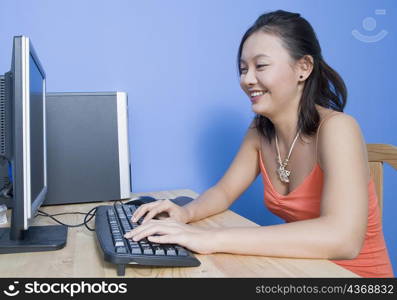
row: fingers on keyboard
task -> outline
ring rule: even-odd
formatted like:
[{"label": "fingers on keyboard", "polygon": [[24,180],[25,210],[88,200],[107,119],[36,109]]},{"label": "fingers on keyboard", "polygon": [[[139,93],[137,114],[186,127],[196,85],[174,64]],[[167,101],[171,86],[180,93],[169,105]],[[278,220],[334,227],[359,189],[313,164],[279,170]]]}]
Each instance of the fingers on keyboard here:
[{"label": "fingers on keyboard", "polygon": [[142,223],[144,223],[154,218],[159,214],[168,210],[168,202],[164,200],[157,200],[157,201],[146,204],[139,207],[136,212],[133,216],[133,221],[138,220],[136,219],[141,219]]},{"label": "fingers on keyboard", "polygon": [[138,207],[135,211],[132,216],[132,220],[133,222],[137,222],[139,220],[149,211],[155,206],[157,201],[156,202],[152,202],[150,203],[144,204]]},{"label": "fingers on keyboard", "polygon": [[155,207],[153,208],[147,213],[143,219],[142,224],[143,224],[152,219],[157,215],[164,211],[165,210],[160,207]]}]

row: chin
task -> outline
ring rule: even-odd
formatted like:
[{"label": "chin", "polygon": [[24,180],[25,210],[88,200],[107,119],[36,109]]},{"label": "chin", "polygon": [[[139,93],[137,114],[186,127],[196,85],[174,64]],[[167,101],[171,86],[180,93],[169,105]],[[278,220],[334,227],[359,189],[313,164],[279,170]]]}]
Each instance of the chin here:
[{"label": "chin", "polygon": [[263,117],[268,117],[269,113],[269,109],[260,105],[261,104],[256,104],[252,105],[252,111],[257,114],[260,115],[265,116]]}]

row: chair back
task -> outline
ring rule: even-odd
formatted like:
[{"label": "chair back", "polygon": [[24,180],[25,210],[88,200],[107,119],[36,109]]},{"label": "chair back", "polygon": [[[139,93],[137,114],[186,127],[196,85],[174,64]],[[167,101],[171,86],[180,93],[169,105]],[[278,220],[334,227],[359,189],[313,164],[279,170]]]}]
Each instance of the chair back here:
[{"label": "chair back", "polygon": [[379,203],[380,214],[382,220],[383,202],[383,163],[385,162],[389,164],[397,171],[397,147],[392,145],[384,144],[367,144],[368,158],[369,166],[371,175],[374,181],[377,195]]}]

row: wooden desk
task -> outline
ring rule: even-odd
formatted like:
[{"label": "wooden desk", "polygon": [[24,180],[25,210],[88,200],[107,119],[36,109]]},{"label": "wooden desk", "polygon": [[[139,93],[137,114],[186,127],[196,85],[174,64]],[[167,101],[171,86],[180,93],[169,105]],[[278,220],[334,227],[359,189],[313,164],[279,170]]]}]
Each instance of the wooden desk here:
[{"label": "wooden desk", "polygon": [[[277,258],[223,254],[203,255],[195,254],[202,264],[198,267],[184,268],[167,268],[132,266],[127,266],[125,277],[358,277],[357,275],[327,260],[315,259],[299,259]],[[0,254],[0,277],[117,277],[116,266],[103,260],[102,254],[96,243],[95,233],[88,230],[84,226],[76,228],[69,228],[67,244],[65,248],[56,251],[12,254]],[[241,226],[259,226],[229,210],[225,212],[195,223],[199,226],[212,227]],[[52,214],[63,212],[87,212],[95,206],[109,203],[86,203],[79,204],[41,207],[43,211]],[[189,190],[177,190],[154,193],[144,193],[159,198],[172,198],[178,196],[187,196],[196,197],[197,194]],[[83,215],[66,215],[57,218],[68,224],[77,224],[83,221]],[[34,225],[55,224],[50,218],[38,216],[34,221]],[[133,194],[134,198],[142,194]],[[89,225],[95,226],[92,220]]]}]

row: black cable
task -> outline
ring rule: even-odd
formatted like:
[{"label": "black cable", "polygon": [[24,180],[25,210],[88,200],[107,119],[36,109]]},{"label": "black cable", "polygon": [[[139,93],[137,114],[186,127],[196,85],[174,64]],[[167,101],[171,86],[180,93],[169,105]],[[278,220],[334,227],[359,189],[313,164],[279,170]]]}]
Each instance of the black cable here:
[{"label": "black cable", "polygon": [[[95,229],[88,226],[88,224],[96,214],[96,211],[99,206],[97,206],[93,208],[88,212],[87,213],[77,212],[70,212],[53,214],[51,215],[47,213],[40,210],[37,211],[39,212],[35,215],[38,216],[43,216],[51,218],[53,220],[59,224],[68,227],[72,228],[79,227],[84,225],[89,231],[95,231]],[[64,223],[55,218],[55,216],[66,215],[68,214],[80,214],[84,215],[84,219],[83,223],[73,225]],[[126,204],[125,203],[119,199],[113,202],[113,206],[116,206],[118,202],[122,205]],[[127,200],[126,202],[130,201],[131,200]]]},{"label": "black cable", "polygon": [[[37,211],[40,213],[35,215],[38,216],[43,216],[51,218],[53,220],[59,224],[68,227],[72,228],[79,227],[84,225],[87,229],[91,231],[95,231],[95,229],[89,227],[88,224],[95,215],[98,206],[93,208],[88,212],[87,213],[75,212],[60,213],[52,215],[49,214],[40,210]],[[64,223],[55,218],[54,216],[64,215],[68,215],[66,214],[81,214],[85,215],[83,223],[73,225]]]},{"label": "black cable", "polygon": [[[88,222],[96,215],[96,211],[99,206],[95,207],[88,212],[84,218],[84,223],[83,223],[86,228],[90,231],[95,231],[95,229],[93,229],[88,226]],[[87,221],[87,217],[90,215],[89,219]],[[91,213],[93,210],[94,212],[91,215]]]},{"label": "black cable", "polygon": [[[71,214],[80,214],[85,215],[88,213],[78,212],[68,212],[64,213],[60,213],[50,215],[52,216],[57,216]],[[38,213],[37,216],[47,216],[44,212],[44,214],[42,213]]]},{"label": "black cable", "polygon": [[38,210],[42,215],[43,216],[49,217],[50,218],[59,224],[60,224],[67,227],[78,227],[83,225],[83,222],[82,224],[78,224],[74,225],[66,224],[58,220],[51,215],[40,210]]}]

